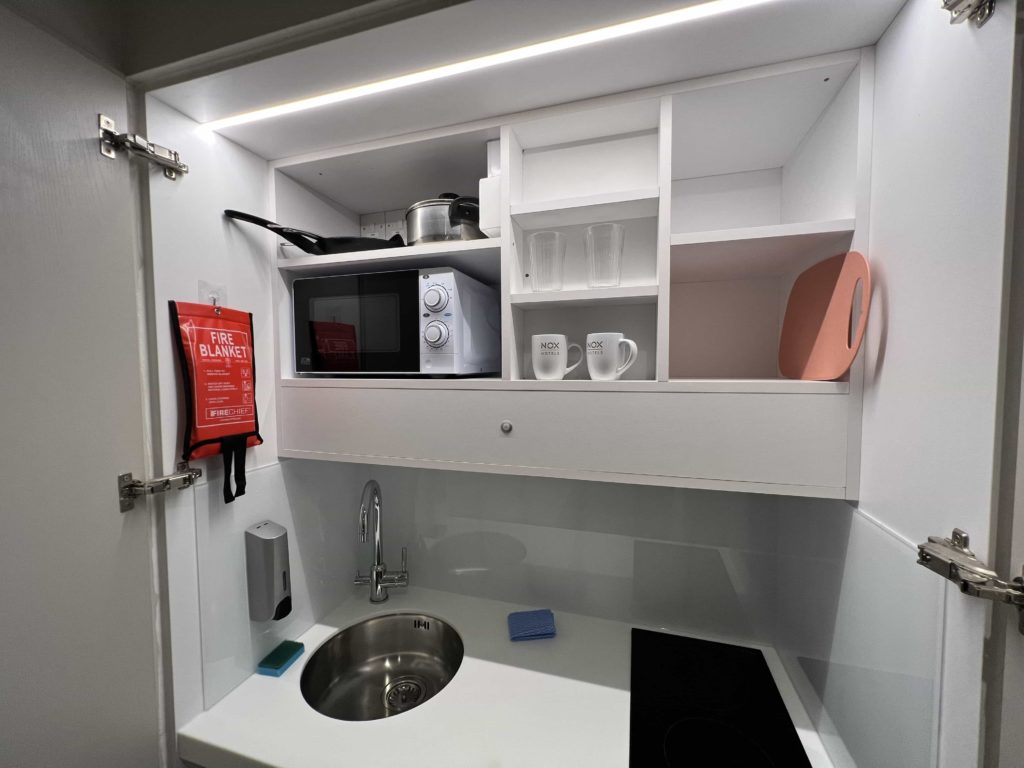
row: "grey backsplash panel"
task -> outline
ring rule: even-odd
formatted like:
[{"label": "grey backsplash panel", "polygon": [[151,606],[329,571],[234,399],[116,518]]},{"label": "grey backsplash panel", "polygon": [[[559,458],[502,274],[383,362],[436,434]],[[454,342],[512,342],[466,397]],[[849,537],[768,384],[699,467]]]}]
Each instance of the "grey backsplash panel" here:
[{"label": "grey backsplash panel", "polygon": [[[843,502],[474,473],[288,460],[249,473],[249,493],[230,506],[222,504],[217,471],[196,490],[205,706],[210,707],[252,673],[257,660],[282,638],[295,636],[360,589],[350,584],[356,568],[367,571],[372,551],[357,541],[357,512],[362,484],[372,476],[382,484],[385,560],[397,568],[402,546],[408,546],[410,579],[417,586],[747,642],[775,645],[838,768],[934,765],[943,583],[915,564],[914,550]],[[260,519],[273,519],[290,529],[295,609],[288,621],[253,624],[247,618],[242,531]]]},{"label": "grey backsplash panel", "polygon": [[761,496],[567,480],[379,467],[373,469],[384,493],[386,559],[397,564],[401,545],[408,545],[410,575],[414,584],[448,591],[619,620],[720,635],[740,640],[770,643],[771,607],[774,602],[775,499]]}]

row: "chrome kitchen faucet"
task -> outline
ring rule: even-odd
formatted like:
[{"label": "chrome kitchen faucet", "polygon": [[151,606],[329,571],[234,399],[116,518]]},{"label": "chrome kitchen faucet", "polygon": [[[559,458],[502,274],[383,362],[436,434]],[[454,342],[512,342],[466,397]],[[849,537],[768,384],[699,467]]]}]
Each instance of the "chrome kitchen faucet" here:
[{"label": "chrome kitchen faucet", "polygon": [[374,557],[369,576],[361,575],[358,570],[354,581],[356,585],[370,585],[370,603],[381,603],[389,598],[388,589],[395,587],[408,587],[407,548],[402,547],[402,568],[398,574],[388,574],[383,558],[381,521],[382,505],[381,489],[377,481],[370,479],[363,488],[359,512],[359,525],[360,543],[366,543],[368,536],[368,517],[372,506],[373,516]]}]

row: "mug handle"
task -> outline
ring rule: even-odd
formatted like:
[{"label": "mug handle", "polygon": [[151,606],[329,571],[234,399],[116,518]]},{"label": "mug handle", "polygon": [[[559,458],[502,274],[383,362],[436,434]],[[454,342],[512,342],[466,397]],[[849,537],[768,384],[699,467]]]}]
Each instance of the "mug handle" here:
[{"label": "mug handle", "polygon": [[566,369],[565,376],[567,376],[580,365],[585,356],[581,345],[574,343],[570,343],[568,346],[568,353],[574,348],[579,352],[580,357],[575,363]]},{"label": "mug handle", "polygon": [[620,346],[624,344],[628,345],[629,351],[626,361],[616,369],[616,377],[618,377],[634,364],[637,358],[638,350],[636,343],[632,340],[628,339],[621,339],[619,342]]}]

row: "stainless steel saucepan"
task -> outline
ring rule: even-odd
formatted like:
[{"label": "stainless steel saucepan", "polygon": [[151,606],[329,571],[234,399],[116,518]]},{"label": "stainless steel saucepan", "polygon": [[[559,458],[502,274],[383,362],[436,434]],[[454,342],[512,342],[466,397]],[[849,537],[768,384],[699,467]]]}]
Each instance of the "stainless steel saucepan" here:
[{"label": "stainless steel saucepan", "polygon": [[488,237],[479,229],[479,200],[474,197],[461,197],[452,193],[445,193],[436,198],[419,201],[408,208],[406,215],[406,239],[410,245],[431,242],[451,240],[474,240]]}]

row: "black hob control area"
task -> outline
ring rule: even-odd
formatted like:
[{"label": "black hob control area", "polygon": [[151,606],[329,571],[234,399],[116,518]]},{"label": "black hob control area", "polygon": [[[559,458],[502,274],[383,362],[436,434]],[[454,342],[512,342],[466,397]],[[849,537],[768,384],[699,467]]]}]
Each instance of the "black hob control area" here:
[{"label": "black hob control area", "polygon": [[812,768],[761,650],[638,629],[632,629],[631,680],[630,767],[641,768]]}]

